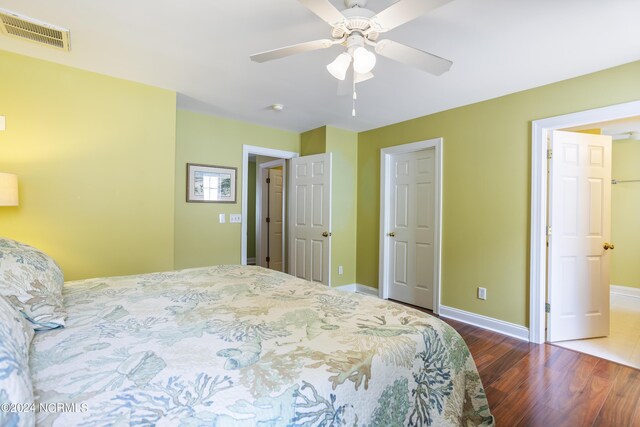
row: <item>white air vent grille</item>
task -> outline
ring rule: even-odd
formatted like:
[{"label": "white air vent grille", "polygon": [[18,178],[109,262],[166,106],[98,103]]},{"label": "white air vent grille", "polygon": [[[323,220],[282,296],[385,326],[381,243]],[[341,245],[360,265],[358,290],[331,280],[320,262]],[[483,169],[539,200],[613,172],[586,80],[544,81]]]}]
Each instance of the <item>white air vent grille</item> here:
[{"label": "white air vent grille", "polygon": [[62,50],[70,50],[69,35],[69,30],[39,21],[4,9],[0,9],[0,29],[4,34],[28,40]]}]

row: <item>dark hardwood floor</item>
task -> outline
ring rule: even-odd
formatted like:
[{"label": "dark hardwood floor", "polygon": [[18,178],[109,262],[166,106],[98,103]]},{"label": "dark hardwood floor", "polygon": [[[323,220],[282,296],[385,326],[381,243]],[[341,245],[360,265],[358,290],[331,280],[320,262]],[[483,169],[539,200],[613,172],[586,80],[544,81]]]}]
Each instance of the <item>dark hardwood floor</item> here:
[{"label": "dark hardwood floor", "polygon": [[442,317],[441,319],[456,329],[465,340],[476,362],[488,399],[491,411],[498,427],[533,426],[556,427],[604,426],[621,427],[640,427],[640,370],[617,364],[600,358],[547,344],[533,344]]}]

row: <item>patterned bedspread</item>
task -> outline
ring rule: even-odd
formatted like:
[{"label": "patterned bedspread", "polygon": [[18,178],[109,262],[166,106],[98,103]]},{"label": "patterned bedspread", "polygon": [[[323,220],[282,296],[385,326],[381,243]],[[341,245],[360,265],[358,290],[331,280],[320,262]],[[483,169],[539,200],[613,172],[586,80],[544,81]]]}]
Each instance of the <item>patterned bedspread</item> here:
[{"label": "patterned bedspread", "polygon": [[31,366],[37,403],[52,404],[66,403],[68,412],[39,412],[37,425],[75,426],[134,425],[178,426],[315,426],[494,425],[477,370],[465,343],[452,328],[435,318],[403,306],[368,296],[333,290],[259,267],[217,266],[181,271],[67,282],[63,294],[69,314],[66,328],[38,333],[32,343]]}]

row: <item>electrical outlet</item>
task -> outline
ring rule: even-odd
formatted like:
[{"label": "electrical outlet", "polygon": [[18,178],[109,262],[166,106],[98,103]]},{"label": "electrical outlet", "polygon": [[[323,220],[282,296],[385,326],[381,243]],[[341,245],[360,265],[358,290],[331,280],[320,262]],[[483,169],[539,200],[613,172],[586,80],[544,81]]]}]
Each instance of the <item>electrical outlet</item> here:
[{"label": "electrical outlet", "polygon": [[486,300],[487,298],[487,292],[486,288],[482,287],[478,287],[478,298],[482,300]]},{"label": "electrical outlet", "polygon": [[338,273],[339,275],[343,275],[343,266],[339,266],[338,269]]}]

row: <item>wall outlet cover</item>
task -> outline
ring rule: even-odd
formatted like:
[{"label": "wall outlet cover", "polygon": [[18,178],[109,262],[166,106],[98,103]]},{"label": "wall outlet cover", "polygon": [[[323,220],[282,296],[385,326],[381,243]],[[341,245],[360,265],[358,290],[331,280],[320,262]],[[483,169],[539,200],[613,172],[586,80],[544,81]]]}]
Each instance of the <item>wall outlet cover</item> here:
[{"label": "wall outlet cover", "polygon": [[487,296],[487,292],[486,288],[480,287],[478,287],[478,297],[479,299],[486,300]]}]

